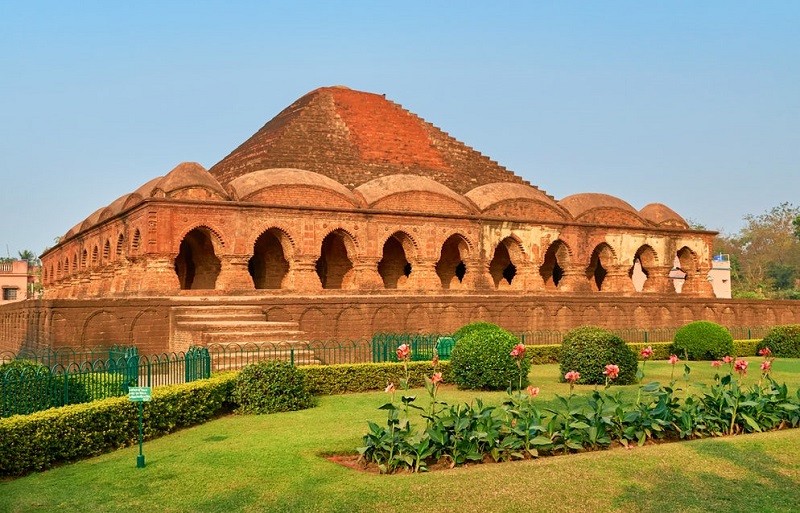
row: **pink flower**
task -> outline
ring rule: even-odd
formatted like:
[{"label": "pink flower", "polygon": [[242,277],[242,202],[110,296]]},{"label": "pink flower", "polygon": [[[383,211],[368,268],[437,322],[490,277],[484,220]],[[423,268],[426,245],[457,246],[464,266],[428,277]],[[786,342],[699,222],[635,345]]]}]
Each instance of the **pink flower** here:
[{"label": "pink flower", "polygon": [[651,346],[642,349],[640,352],[642,358],[645,359],[649,358],[653,354],[653,350]]},{"label": "pink flower", "polygon": [[407,344],[401,344],[396,351],[397,356],[399,360],[406,360],[410,357],[411,351],[411,347]]},{"label": "pink flower", "polygon": [[767,357],[771,356],[772,352],[769,347],[766,347],[758,351],[758,354],[762,356]]},{"label": "pink flower", "polygon": [[536,397],[539,393],[540,390],[539,387],[528,386],[526,389],[531,398]]},{"label": "pink flower", "polygon": [[719,360],[715,360],[711,362],[711,366],[713,367],[717,367],[717,368],[721,366],[722,362],[718,361]]},{"label": "pink flower", "polygon": [[766,374],[770,372],[771,368],[771,361],[767,360],[763,362],[762,362],[760,367],[762,372],[762,373]]},{"label": "pink flower", "polygon": [[575,371],[570,371],[565,374],[564,379],[573,383],[580,379],[580,375],[579,372]]},{"label": "pink flower", "polygon": [[734,365],[734,369],[741,375],[739,376],[745,376],[747,371],[748,363],[746,360],[741,359],[736,361]]},{"label": "pink flower", "polygon": [[607,364],[603,373],[603,374],[607,375],[608,379],[612,380],[617,378],[619,374],[619,370],[620,370],[618,366],[613,364]]},{"label": "pink flower", "polygon": [[669,357],[669,360],[668,360],[671,365],[674,365],[680,361],[678,357],[674,354]]},{"label": "pink flower", "polygon": [[395,384],[394,386],[393,382],[389,382],[385,390],[386,393],[394,393],[395,389]]},{"label": "pink flower", "polygon": [[442,382],[443,381],[442,374],[441,372],[436,372],[432,375],[431,380],[432,384],[436,385],[437,384]]},{"label": "pink flower", "polygon": [[525,347],[524,345],[520,343],[515,346],[510,353],[511,356],[516,360],[521,360],[524,356],[525,351]]},{"label": "pink flower", "polygon": [[725,356],[722,361],[723,361],[723,363],[729,364],[734,360],[733,357],[729,356]]}]

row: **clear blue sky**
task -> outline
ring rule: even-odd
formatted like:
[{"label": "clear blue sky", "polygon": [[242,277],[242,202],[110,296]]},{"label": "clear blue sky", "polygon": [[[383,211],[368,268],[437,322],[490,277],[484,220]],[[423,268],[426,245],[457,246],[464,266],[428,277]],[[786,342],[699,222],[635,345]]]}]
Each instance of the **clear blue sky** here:
[{"label": "clear blue sky", "polygon": [[196,161],[209,168],[297,98],[316,87],[339,84],[366,91],[382,93],[559,198],[584,191],[612,194],[639,208],[651,202],[665,203],[686,218],[727,233],[739,231],[745,214],[759,214],[782,202],[800,203],[800,1],[541,2],[316,2],[47,2],[0,0],[0,206],[0,255],[26,249],[39,252],[99,208],[184,161]]}]

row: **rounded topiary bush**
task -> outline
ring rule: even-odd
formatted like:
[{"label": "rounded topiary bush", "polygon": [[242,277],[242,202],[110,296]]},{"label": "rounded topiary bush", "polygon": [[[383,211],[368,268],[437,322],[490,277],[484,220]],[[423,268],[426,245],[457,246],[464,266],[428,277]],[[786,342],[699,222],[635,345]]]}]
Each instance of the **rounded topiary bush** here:
[{"label": "rounded topiary bush", "polygon": [[299,410],[313,407],[316,402],[314,397],[309,391],[303,374],[288,361],[264,361],[245,367],[239,375],[234,386],[233,399],[238,406],[237,412],[248,414],[260,414]]},{"label": "rounded topiary bush", "polygon": [[619,366],[619,375],[612,383],[621,385],[635,383],[638,357],[621,338],[602,328],[591,326],[584,326],[569,331],[562,339],[560,362],[560,368],[561,380],[566,372],[575,371],[580,373],[579,384],[604,384],[607,376],[602,373],[608,364],[613,364]]},{"label": "rounded topiary bush", "polygon": [[462,389],[502,390],[509,387],[518,388],[521,374],[523,387],[528,384],[528,373],[530,369],[529,357],[525,356],[519,363],[509,354],[520,341],[516,336],[494,324],[479,322],[467,325],[455,332],[453,336],[456,342],[452,350],[450,363],[453,381]]},{"label": "rounded topiary bush", "polygon": [[677,331],[673,339],[674,352],[690,360],[715,360],[727,356],[733,356],[733,337],[727,329],[715,323],[708,321],[695,321],[684,326]]},{"label": "rounded topiary bush", "polygon": [[792,358],[800,358],[800,324],[790,325],[776,326],[770,329],[757,346],[758,351],[769,346],[773,356],[777,357]]}]

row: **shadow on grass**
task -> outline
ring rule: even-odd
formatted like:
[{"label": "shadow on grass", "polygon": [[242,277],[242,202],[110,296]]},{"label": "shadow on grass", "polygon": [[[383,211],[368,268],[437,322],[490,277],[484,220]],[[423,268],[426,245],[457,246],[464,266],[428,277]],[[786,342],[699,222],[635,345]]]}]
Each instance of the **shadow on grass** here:
[{"label": "shadow on grass", "polygon": [[662,461],[648,469],[639,467],[634,477],[626,476],[631,483],[624,486],[624,492],[617,496],[613,502],[614,507],[624,511],[655,512],[671,511],[780,512],[800,511],[800,481],[789,474],[798,475],[797,465],[787,473],[783,464],[764,453],[762,443],[754,439],[748,443],[734,445],[724,440],[707,441],[703,443],[679,442],[688,449],[685,460]]}]

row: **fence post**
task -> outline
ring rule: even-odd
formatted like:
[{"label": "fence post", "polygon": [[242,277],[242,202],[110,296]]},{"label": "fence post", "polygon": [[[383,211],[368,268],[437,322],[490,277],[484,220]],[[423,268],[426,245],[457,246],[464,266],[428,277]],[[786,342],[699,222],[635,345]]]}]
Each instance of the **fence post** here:
[{"label": "fence post", "polygon": [[294,348],[291,348],[290,351],[290,362],[293,367],[295,364]]},{"label": "fence post", "polygon": [[648,341],[648,333],[646,329],[644,332],[644,342],[647,343]]}]

